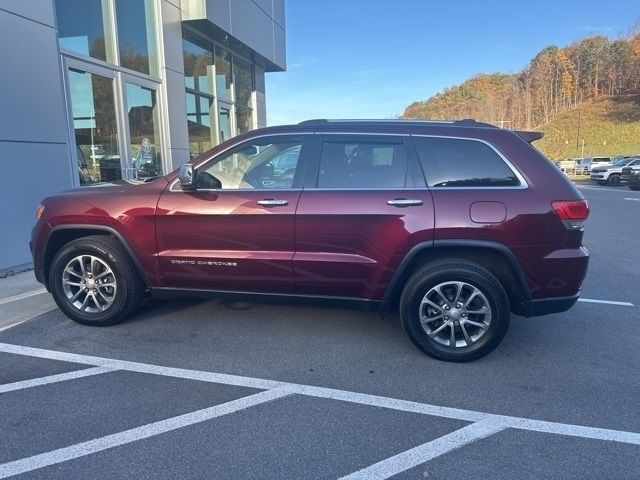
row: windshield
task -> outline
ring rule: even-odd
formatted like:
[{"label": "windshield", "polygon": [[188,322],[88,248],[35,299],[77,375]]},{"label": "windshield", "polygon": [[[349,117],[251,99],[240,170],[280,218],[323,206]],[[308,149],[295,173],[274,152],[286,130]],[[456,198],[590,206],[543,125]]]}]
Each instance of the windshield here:
[{"label": "windshield", "polygon": [[624,158],[619,158],[614,160],[613,163],[614,166],[622,166],[626,165],[631,161],[634,159],[630,158],[626,158],[622,157]]}]

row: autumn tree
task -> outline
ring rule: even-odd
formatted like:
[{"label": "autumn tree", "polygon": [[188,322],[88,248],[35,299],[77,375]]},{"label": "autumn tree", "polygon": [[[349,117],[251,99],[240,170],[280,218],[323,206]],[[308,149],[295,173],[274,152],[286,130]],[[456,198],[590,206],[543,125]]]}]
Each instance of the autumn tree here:
[{"label": "autumn tree", "polygon": [[406,118],[421,118],[444,119],[473,118],[483,121],[502,125],[507,124],[512,128],[532,129],[550,121],[560,112],[602,95],[617,95],[640,92],[640,21],[637,30],[627,38],[622,38],[611,41],[605,36],[599,35],[588,37],[565,47],[550,46],[541,50],[522,71],[516,74],[483,74],[475,76],[463,83],[449,88],[425,101],[415,102],[408,107],[402,115]]}]

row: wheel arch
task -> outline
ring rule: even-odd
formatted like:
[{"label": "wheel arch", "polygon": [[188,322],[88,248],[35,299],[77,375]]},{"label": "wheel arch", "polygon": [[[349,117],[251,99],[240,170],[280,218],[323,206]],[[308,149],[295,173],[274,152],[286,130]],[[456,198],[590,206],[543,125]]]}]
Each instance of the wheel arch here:
[{"label": "wheel arch", "polygon": [[497,242],[460,239],[462,240],[436,240],[432,242],[423,242],[413,247],[404,258],[396,270],[385,292],[384,305],[395,304],[398,300],[403,288],[410,276],[419,268],[431,262],[449,258],[465,259],[476,263],[492,272],[499,280],[508,295],[512,312],[521,315],[526,315],[528,306],[531,301],[531,294],[521,267],[512,251],[503,244]]},{"label": "wheel arch", "polygon": [[67,225],[59,225],[52,228],[49,232],[45,241],[41,267],[42,275],[46,287],[49,288],[48,281],[51,264],[55,255],[62,247],[71,241],[82,238],[94,235],[102,235],[115,238],[123,247],[132,261],[146,288],[151,286],[149,279],[144,270],[139,262],[137,257],[122,235],[114,228],[102,225],[72,224]]}]

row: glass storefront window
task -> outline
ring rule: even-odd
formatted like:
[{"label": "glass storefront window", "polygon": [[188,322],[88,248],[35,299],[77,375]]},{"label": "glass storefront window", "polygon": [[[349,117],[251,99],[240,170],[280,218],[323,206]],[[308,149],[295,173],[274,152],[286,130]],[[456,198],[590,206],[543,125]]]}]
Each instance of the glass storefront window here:
[{"label": "glass storefront window", "polygon": [[61,48],[112,63],[114,63],[112,38],[110,36],[108,5],[107,0],[55,0],[59,44]]},{"label": "glass storefront window", "polygon": [[71,99],[78,166],[80,181],[80,185],[88,185],[100,182],[118,180],[122,177],[120,161],[113,83],[112,79],[74,69],[70,69],[68,73]]},{"label": "glass storefront window", "polygon": [[236,122],[237,126],[238,134],[246,132],[253,129],[253,109],[249,107],[244,107],[236,106]]},{"label": "glass storefront window", "polygon": [[230,108],[220,107],[218,110],[218,119],[219,141],[221,143],[233,137],[232,136],[231,115]]},{"label": "glass storefront window", "polygon": [[185,87],[190,89],[209,94],[213,94],[213,89],[212,68],[214,63],[213,58],[212,47],[208,49],[203,48],[185,39],[183,42],[183,50],[185,81]]},{"label": "glass storefront window", "polygon": [[236,122],[238,133],[242,133],[253,129],[253,101],[252,97],[253,87],[253,74],[251,64],[234,56],[233,65],[233,72],[235,93],[236,113]]},{"label": "glass storefront window", "polygon": [[186,95],[189,142],[189,146],[190,154],[192,158],[200,154],[209,149],[213,146],[211,126],[211,110],[213,103],[212,97],[205,96],[187,92]]},{"label": "glass storefront window", "polygon": [[143,179],[163,175],[159,141],[159,114],[155,90],[127,83],[126,88],[126,95],[129,126],[129,151],[133,173],[132,178]]},{"label": "glass storefront window", "polygon": [[118,36],[118,45],[120,57],[120,66],[151,75],[158,75],[155,35],[155,18],[152,0],[115,0],[116,21]]},{"label": "glass storefront window", "polygon": [[252,106],[253,76],[251,64],[237,57],[234,57],[233,68],[235,90],[236,104],[244,107],[248,107]]},{"label": "glass storefront window", "polygon": [[228,51],[216,46],[215,51],[216,88],[216,94],[219,99],[231,101],[232,99],[232,80],[231,55]]}]

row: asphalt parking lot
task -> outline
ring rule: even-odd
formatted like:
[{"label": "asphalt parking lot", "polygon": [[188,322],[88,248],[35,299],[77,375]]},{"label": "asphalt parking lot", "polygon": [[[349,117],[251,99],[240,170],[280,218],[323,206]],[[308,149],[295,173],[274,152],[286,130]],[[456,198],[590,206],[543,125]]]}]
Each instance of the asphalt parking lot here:
[{"label": "asphalt parking lot", "polygon": [[397,316],[330,308],[257,304],[242,310],[219,301],[186,300],[148,304],[127,323],[103,329],[79,326],[55,310],[47,293],[0,299],[0,369],[0,478],[65,479],[75,478],[288,479],[346,477],[356,479],[555,478],[640,479],[640,257],[636,248],[640,231],[640,193],[623,188],[581,186],[592,207],[584,242],[593,255],[582,301],[567,313],[531,319],[514,317],[504,343],[488,357],[466,365],[439,362],[420,353],[404,335]]}]

